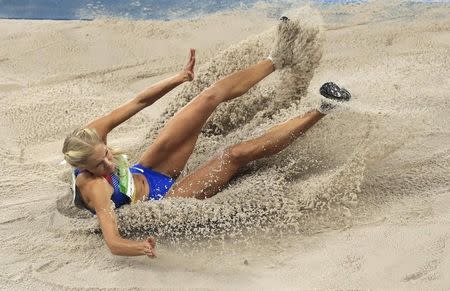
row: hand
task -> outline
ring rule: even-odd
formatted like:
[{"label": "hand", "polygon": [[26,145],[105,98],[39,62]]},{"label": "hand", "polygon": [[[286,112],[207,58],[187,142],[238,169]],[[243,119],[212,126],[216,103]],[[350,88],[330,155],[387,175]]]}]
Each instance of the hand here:
[{"label": "hand", "polygon": [[182,72],[183,76],[183,81],[191,81],[194,79],[194,75],[195,57],[195,49],[190,48],[190,55],[189,60],[187,64]]},{"label": "hand", "polygon": [[150,237],[143,241],[144,249],[144,254],[150,258],[154,258],[156,257],[155,250],[156,245],[156,241],[154,237],[150,236]]}]

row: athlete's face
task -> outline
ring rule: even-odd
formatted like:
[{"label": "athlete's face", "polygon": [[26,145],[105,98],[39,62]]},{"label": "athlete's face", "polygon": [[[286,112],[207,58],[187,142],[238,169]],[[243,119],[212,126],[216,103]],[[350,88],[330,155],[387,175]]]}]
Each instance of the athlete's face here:
[{"label": "athlete's face", "polygon": [[86,169],[93,174],[99,176],[111,174],[115,171],[116,167],[113,161],[113,156],[112,154],[105,144],[101,143],[94,147],[94,153],[91,157],[87,166],[86,165]]}]

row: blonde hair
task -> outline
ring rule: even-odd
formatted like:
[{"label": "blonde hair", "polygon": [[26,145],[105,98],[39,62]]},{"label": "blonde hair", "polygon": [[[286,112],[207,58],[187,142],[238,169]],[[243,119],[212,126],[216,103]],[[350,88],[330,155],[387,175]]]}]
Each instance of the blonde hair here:
[{"label": "blonde hair", "polygon": [[[103,140],[99,136],[95,129],[85,128],[80,129],[75,130],[67,136],[64,142],[62,152],[63,152],[65,161],[69,164],[74,167],[86,167],[90,158],[94,152],[94,147],[100,144],[104,144]],[[122,151],[115,150],[107,147],[112,153],[115,159]]]}]

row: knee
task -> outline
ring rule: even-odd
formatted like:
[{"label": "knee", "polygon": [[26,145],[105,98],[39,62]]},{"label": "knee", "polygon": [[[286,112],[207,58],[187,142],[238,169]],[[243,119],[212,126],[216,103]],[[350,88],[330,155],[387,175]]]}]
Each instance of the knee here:
[{"label": "knee", "polygon": [[229,162],[233,164],[241,166],[245,165],[248,161],[249,155],[248,151],[243,147],[240,145],[234,145],[226,148],[224,152],[224,155]]},{"label": "knee", "polygon": [[202,100],[213,104],[213,105],[217,105],[222,102],[221,94],[220,93],[218,89],[217,89],[214,85],[206,89],[201,92],[200,97]]}]

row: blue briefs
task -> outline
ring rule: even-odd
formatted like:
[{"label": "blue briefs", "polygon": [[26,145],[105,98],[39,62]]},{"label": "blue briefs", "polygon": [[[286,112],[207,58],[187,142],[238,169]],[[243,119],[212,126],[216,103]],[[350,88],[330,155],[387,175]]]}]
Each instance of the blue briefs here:
[{"label": "blue briefs", "polygon": [[148,168],[145,167],[140,164],[136,164],[130,167],[130,172],[134,174],[140,174],[145,176],[147,180],[149,187],[148,200],[159,200],[163,198],[166,194],[170,188],[176,181],[172,178]]}]

